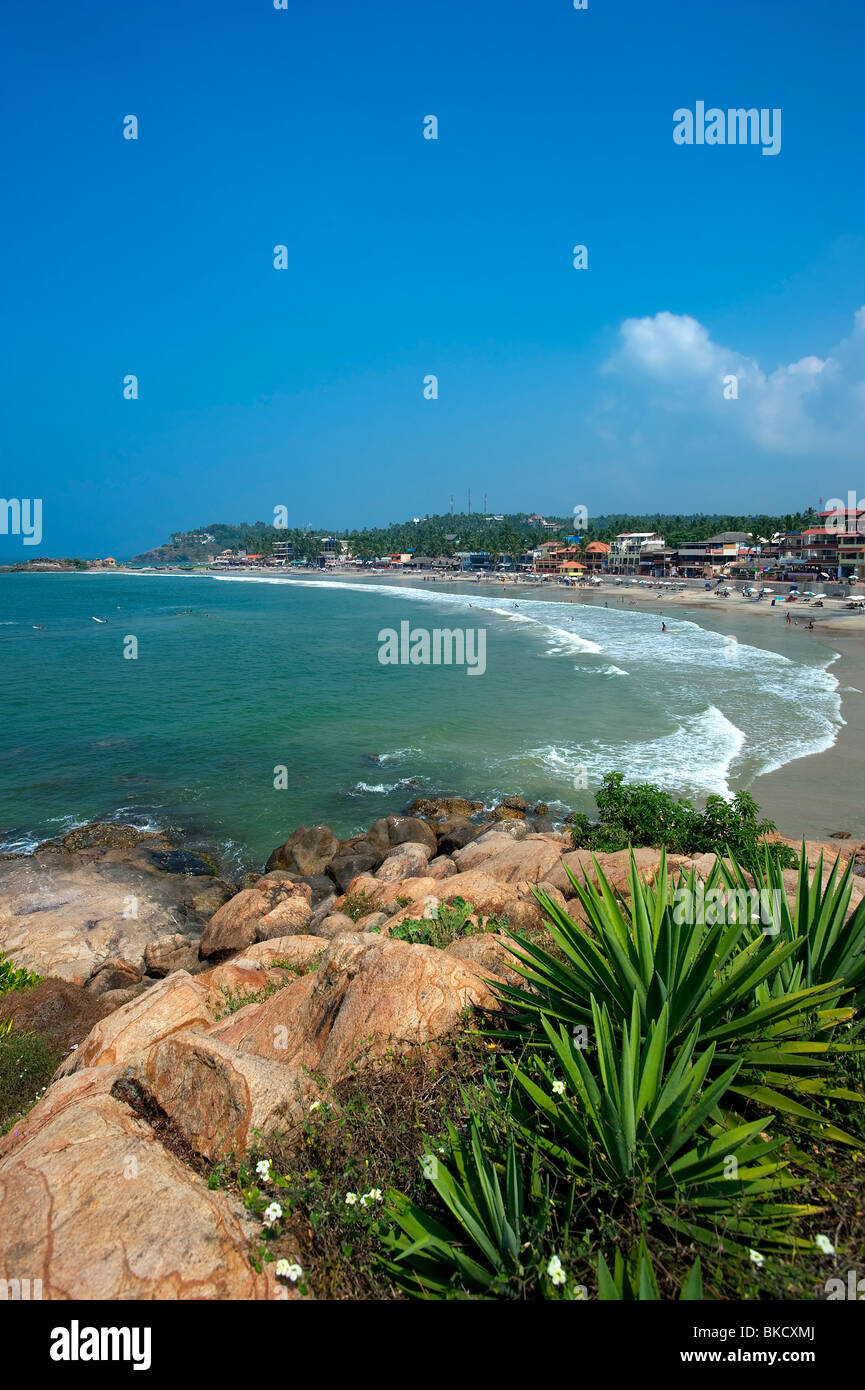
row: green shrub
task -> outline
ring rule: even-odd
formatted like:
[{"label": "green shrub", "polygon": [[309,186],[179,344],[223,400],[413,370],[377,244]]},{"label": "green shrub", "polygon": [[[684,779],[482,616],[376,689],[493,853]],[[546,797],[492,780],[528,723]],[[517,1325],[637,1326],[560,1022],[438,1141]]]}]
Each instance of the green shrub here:
[{"label": "green shrub", "polygon": [[0,1134],[6,1133],[23,1114],[33,1105],[49,1082],[60,1060],[60,1052],[52,1048],[39,1034],[26,1030],[16,1029],[10,1019],[0,1025]]},{"label": "green shrub", "polygon": [[[740,792],[729,802],[717,795],[710,796],[702,813],[649,782],[624,786],[624,773],[609,773],[604,776],[596,800],[600,819],[594,823],[584,813],[570,816],[574,848],[588,848],[600,852],[614,852],[633,846],[661,847],[681,855],[693,855],[707,852],[733,856],[748,871],[763,858],[764,837],[777,828],[769,819],[758,820],[758,806],[748,792]],[[768,847],[772,860],[782,868],[795,867],[796,858],[789,846],[771,842]]]},{"label": "green shrub", "polygon": [[455,897],[450,904],[439,904],[432,916],[417,919],[405,918],[389,931],[391,938],[405,941],[411,944],[422,944],[442,949],[459,939],[483,932],[494,932],[506,928],[508,919],[504,917],[492,916],[485,920],[479,916],[473,921],[474,906],[460,897]]},{"label": "green shrub", "polygon": [[31,988],[39,983],[42,977],[23,968],[16,967],[3,952],[0,952],[0,996],[13,991]]}]

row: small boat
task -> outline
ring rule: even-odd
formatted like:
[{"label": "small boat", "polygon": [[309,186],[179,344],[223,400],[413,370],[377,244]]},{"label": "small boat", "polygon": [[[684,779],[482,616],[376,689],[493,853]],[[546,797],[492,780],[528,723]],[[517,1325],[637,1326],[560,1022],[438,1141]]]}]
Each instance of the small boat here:
[{"label": "small boat", "polygon": [[107,621],[108,620],[98,618],[94,616],[92,620],[98,623],[106,623]]}]

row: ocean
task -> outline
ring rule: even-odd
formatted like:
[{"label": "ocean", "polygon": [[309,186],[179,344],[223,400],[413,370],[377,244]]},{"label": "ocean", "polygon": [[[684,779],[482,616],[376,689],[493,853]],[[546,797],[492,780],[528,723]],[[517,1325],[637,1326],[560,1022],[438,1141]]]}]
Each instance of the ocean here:
[{"label": "ocean", "polygon": [[[257,867],[297,824],[329,823],[341,836],[359,832],[379,816],[399,812],[418,795],[451,793],[493,801],[513,793],[548,802],[554,813],[592,809],[592,788],[605,772],[617,770],[696,800],[749,787],[757,776],[832,745],[843,721],[831,656],[752,619],[748,640],[733,641],[670,610],[663,633],[660,615],[629,608],[611,593],[608,606],[553,601],[510,586],[502,593],[465,581],[450,588],[251,576],[84,574],[0,576],[0,852],[21,852],[88,819],[118,820],[173,830],[191,842],[216,846],[229,868]],[[485,633],[485,670],[473,675],[460,665],[382,665],[379,634],[406,621],[413,631],[460,628]]]}]

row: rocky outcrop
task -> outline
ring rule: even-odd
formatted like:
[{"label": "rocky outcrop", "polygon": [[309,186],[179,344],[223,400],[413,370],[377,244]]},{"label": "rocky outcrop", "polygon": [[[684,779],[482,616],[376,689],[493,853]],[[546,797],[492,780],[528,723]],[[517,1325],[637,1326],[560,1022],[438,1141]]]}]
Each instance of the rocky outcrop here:
[{"label": "rocky outcrop", "polygon": [[111,1013],[95,1025],[84,1041],[67,1057],[58,1070],[57,1076],[65,1076],[86,1068],[111,1066],[129,1060],[159,1040],[187,1028],[205,1028],[214,1021],[205,1001],[204,991],[187,973],[180,971],[157,983],[143,995]]},{"label": "rocky outcrop", "polygon": [[[110,960],[123,960],[141,976],[147,971],[147,948],[166,936],[180,935],[195,943],[210,913],[233,891],[200,856],[188,856],[178,864],[167,838],[141,832],[132,827],[96,824],[71,831],[59,841],[46,843],[30,856],[17,856],[0,861],[0,948],[17,964],[44,976],[54,976],[82,985]],[[189,857],[195,857],[196,873],[189,872]]]},{"label": "rocky outcrop", "polygon": [[400,1052],[447,1037],[459,1028],[467,1009],[498,1010],[498,1002],[485,977],[486,970],[445,951],[358,933],[336,937],[326,950],[317,970],[274,994],[262,1004],[243,1009],[229,1019],[216,1024],[208,1031],[243,1054],[250,1053],[295,1069],[306,1067],[332,1083],[389,1052]]},{"label": "rocky outcrop", "polygon": [[287,879],[264,876],[258,880],[256,887],[242,890],[217,911],[204,930],[199,946],[201,958],[207,959],[251,946],[255,941],[305,932],[312,918],[311,891],[308,885]]},{"label": "rocky outcrop", "polygon": [[274,1296],[272,1274],[257,1274],[248,1260],[250,1226],[220,1193],[209,1191],[206,1182],[159,1142],[151,1126],[112,1094],[123,1069],[103,1067],[55,1083],[41,1102],[0,1145],[0,1271],[5,1277],[20,1269],[31,1279],[41,1279],[43,1298],[58,1300],[113,1300],[264,1299]]}]

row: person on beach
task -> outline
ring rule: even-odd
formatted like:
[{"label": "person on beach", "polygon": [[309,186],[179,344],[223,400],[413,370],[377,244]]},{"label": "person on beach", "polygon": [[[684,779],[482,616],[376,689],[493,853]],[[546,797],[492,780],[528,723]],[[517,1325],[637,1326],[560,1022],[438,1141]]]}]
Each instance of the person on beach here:
[{"label": "person on beach", "polygon": [[786,622],[788,625],[791,624],[791,615],[789,611],[788,611],[786,615]]}]

